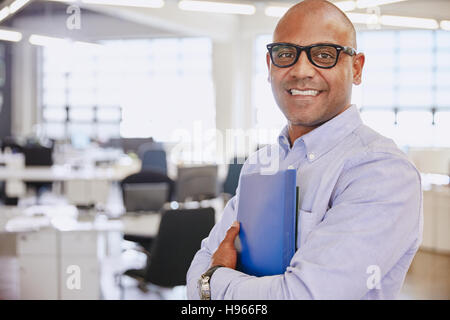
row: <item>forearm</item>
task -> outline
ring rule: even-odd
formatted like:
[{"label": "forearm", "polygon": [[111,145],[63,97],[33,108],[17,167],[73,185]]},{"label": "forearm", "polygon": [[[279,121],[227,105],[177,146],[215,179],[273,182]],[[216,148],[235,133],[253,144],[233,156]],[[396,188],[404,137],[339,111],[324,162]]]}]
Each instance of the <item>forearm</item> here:
[{"label": "forearm", "polygon": [[209,267],[211,263],[211,259],[213,254],[217,249],[223,239],[232,222],[236,220],[235,205],[236,198],[234,196],[228,203],[225,208],[221,219],[214,227],[207,238],[202,241],[201,248],[194,257],[187,274],[187,295],[188,299],[200,299],[197,287],[197,282],[200,277]]},{"label": "forearm", "polygon": [[[197,284],[198,280],[203,273],[208,269],[211,261],[211,255],[206,248],[207,247],[202,246],[203,248],[195,255],[187,274],[187,298],[189,299],[196,300],[200,299]],[[207,241],[206,239],[203,241]]]},{"label": "forearm", "polygon": [[292,274],[287,272],[282,275],[259,277],[250,276],[235,270],[227,268],[221,268],[216,271],[211,280],[212,300],[277,300],[300,299],[308,300],[312,298],[307,287],[297,278]]}]

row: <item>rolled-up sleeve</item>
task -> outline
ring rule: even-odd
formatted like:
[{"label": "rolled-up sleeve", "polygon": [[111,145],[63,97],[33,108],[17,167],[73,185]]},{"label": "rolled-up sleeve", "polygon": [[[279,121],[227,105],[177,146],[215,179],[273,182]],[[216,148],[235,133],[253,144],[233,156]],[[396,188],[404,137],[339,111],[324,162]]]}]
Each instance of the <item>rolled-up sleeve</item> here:
[{"label": "rolled-up sleeve", "polygon": [[[415,168],[404,158],[386,154],[378,154],[347,169],[338,179],[330,207],[322,220],[311,231],[302,245],[297,251],[285,273],[281,275],[262,277],[249,276],[238,271],[222,267],[216,271],[211,280],[212,299],[361,299],[372,289],[368,284],[371,267],[378,268],[380,280],[389,275],[404,255],[415,253],[420,242],[422,223],[422,196],[420,176]],[[207,267],[211,256],[224,236],[227,229],[235,218],[235,213],[231,214],[235,203],[231,203],[224,214],[222,222],[213,229],[209,238],[203,242],[201,250],[197,253],[189,273],[188,294],[189,298],[198,298],[198,293],[194,291],[194,282]]]}]

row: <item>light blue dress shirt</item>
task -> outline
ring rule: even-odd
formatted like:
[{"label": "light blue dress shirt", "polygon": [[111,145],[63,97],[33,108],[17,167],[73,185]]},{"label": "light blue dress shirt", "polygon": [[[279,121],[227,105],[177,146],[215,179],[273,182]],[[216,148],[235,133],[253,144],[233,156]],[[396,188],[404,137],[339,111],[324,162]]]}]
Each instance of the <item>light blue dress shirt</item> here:
[{"label": "light blue dress shirt", "polygon": [[[362,123],[358,109],[352,104],[344,112],[296,140],[291,148],[289,144],[287,127],[280,134],[278,143],[261,149],[248,158],[240,175],[263,171],[268,168],[285,169],[293,165],[297,170],[297,183],[299,190],[298,248],[285,273],[280,275],[260,277],[250,276],[229,268],[219,268],[211,278],[211,299],[395,299],[401,288],[407,271],[422,240],[422,193],[420,175],[416,168],[398,148],[393,141],[377,133]],[[187,294],[189,299],[199,299],[197,284],[200,275],[208,269],[212,255],[224,238],[226,232],[236,218],[239,193],[239,187],[236,195],[227,203],[221,219],[214,227],[207,238],[202,241],[201,248],[194,257],[187,275]]]}]

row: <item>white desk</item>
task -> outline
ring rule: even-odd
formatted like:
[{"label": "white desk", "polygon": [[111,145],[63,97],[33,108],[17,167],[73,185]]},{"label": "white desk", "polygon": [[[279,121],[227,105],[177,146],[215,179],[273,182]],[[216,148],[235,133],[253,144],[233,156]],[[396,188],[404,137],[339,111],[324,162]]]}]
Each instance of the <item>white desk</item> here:
[{"label": "white desk", "polygon": [[7,164],[0,168],[0,181],[6,181],[6,194],[10,197],[20,197],[25,195],[26,190],[24,182],[42,181],[47,182],[58,182],[63,183],[65,193],[70,203],[77,205],[89,205],[97,203],[101,203],[105,204],[108,198],[110,189],[110,184],[115,181],[120,181],[129,175],[138,172],[141,166],[140,161],[126,156],[120,157],[115,165],[107,167],[85,167],[78,170],[69,165],[55,165],[47,167],[23,167],[23,155],[3,155],[0,159],[0,164],[3,156],[3,162]]},{"label": "white desk", "polygon": [[139,171],[140,166],[130,162],[130,168],[121,168],[120,166],[103,168],[101,167],[90,167],[83,169],[75,169],[68,165],[55,165],[47,167],[32,166],[26,167],[16,167],[12,169],[5,167],[0,167],[0,180],[8,181],[9,180],[19,180],[32,182],[35,181],[45,181],[52,182],[57,181],[82,180],[89,180],[96,179],[101,180],[118,181],[123,179],[128,175]]},{"label": "white desk", "polygon": [[[20,271],[20,299],[101,299],[100,280],[100,265],[106,247],[102,245],[105,240],[104,235],[110,231],[122,231],[123,223],[117,219],[112,221],[99,219],[91,222],[80,222],[76,220],[78,212],[75,206],[35,206],[25,209],[0,207],[0,231],[16,235],[17,254]],[[80,287],[70,287],[74,276],[79,278]]]},{"label": "white desk", "polygon": [[123,225],[123,233],[131,235],[152,237],[156,237],[158,233],[161,215],[157,213],[152,213],[135,215],[131,213],[127,213],[129,214],[122,216],[120,220],[122,221]]}]

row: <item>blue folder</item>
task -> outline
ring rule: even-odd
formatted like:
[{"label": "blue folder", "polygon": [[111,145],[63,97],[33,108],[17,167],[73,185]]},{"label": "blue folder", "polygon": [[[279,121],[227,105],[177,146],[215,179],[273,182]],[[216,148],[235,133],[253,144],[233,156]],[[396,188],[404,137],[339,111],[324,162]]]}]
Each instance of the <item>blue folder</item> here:
[{"label": "blue folder", "polygon": [[260,276],[283,274],[288,266],[296,250],[297,226],[297,202],[296,169],[280,170],[273,175],[262,175],[258,173],[245,175],[241,177],[239,194],[237,219],[240,223],[239,237],[241,244],[241,250],[238,254],[238,260],[237,269],[249,275]]}]

